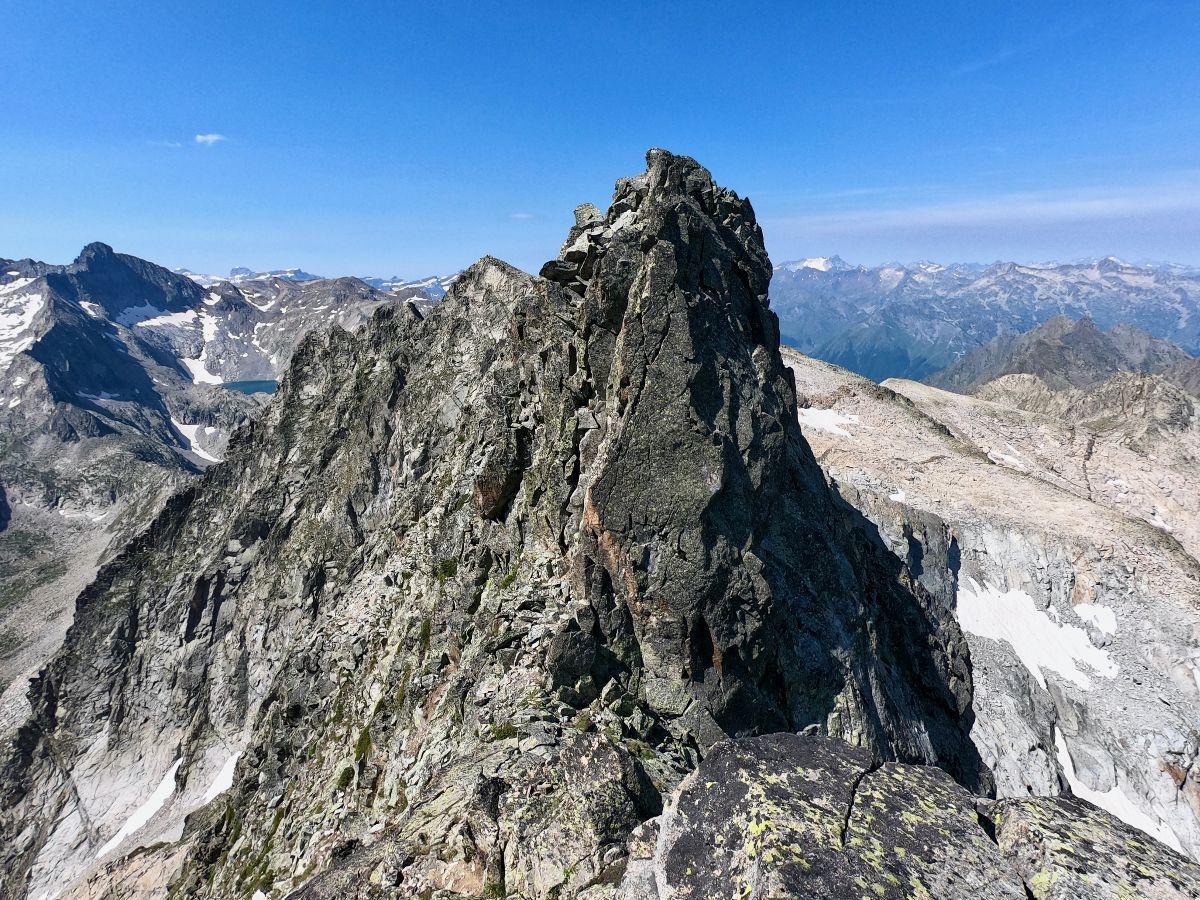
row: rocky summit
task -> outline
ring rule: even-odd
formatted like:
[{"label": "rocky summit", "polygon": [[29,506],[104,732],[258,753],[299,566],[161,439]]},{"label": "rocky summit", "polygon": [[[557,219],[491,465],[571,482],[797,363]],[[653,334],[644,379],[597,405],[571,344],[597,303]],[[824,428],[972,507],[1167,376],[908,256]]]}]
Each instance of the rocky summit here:
[{"label": "rocky summit", "polygon": [[5,897],[589,898],[1197,896],[1195,863],[1077,800],[1048,798],[989,806],[995,780],[971,739],[974,695],[970,650],[948,598],[922,584],[867,520],[830,488],[800,429],[794,378],[780,356],[778,323],[766,300],[772,270],[752,208],[691,159],[654,149],[643,174],[619,181],[608,211],[582,205],[560,253],[536,278],[489,257],[466,269],[435,308],[389,304],[356,336],[339,329],[302,341],[270,407],[229,441],[225,459],[184,491],[80,594],[66,643],[31,686],[32,710],[0,772],[0,893]]}]

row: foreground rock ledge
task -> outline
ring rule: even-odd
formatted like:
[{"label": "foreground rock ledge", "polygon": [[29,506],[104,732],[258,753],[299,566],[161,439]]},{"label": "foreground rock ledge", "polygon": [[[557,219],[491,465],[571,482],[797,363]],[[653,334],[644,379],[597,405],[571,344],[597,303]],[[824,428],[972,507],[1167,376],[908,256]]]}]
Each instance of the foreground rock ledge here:
[{"label": "foreground rock ledge", "polygon": [[939,769],[900,763],[873,764],[870,754],[837,741],[814,736],[777,734],[720,743],[676,791],[663,815],[643,825],[633,838],[631,859],[619,894],[620,900],[724,900],[728,898],[929,898],[939,900],[1115,900],[1119,898],[1186,900],[1200,896],[1200,866],[1087,802],[1069,797],[992,802],[972,796]]}]

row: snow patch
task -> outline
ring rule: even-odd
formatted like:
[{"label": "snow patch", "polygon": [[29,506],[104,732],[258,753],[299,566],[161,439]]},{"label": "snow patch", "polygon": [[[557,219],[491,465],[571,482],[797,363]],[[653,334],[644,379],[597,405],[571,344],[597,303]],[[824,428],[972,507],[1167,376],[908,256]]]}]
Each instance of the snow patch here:
[{"label": "snow patch", "polygon": [[97,319],[105,319],[104,310],[100,305],[90,301],[80,301],[79,304],[90,317]]},{"label": "snow patch", "polygon": [[1095,627],[1105,635],[1112,636],[1117,633],[1117,624],[1115,612],[1111,608],[1092,604],[1077,604],[1073,608],[1079,618]]},{"label": "snow patch", "polygon": [[889,500],[896,502],[904,502],[906,498],[906,494],[903,490],[899,490],[888,495]]},{"label": "snow patch", "polygon": [[1093,645],[1084,629],[1073,625],[1060,624],[1035,605],[1032,597],[1020,590],[1004,591],[990,585],[981,586],[973,578],[965,577],[960,584],[957,599],[957,612],[961,627],[970,634],[1008,643],[1022,662],[1044,689],[1046,685],[1043,669],[1051,669],[1084,690],[1091,687],[1091,680],[1079,667],[1080,662],[1102,677],[1111,678],[1117,676],[1118,668],[1106,651]]},{"label": "snow patch", "polygon": [[988,449],[987,456],[993,463],[1015,469],[1024,472],[1028,469],[1021,460],[1011,454],[999,453]]},{"label": "snow patch", "polygon": [[209,372],[206,365],[208,344],[215,339],[219,326],[219,320],[210,314],[203,312],[198,314],[202,329],[202,337],[205,344],[199,356],[194,359],[180,359],[181,364],[188,370],[192,377],[193,383],[200,384],[222,384],[225,380],[220,376]]},{"label": "snow patch", "polygon": [[171,420],[172,424],[186,443],[189,449],[194,455],[211,462],[220,462],[220,459],[211,455],[202,449],[197,441],[197,432],[203,427],[197,424],[190,425],[184,424],[172,417]]},{"label": "snow patch", "polygon": [[853,435],[840,426],[858,423],[860,417],[853,415],[844,415],[834,410],[830,410],[814,408],[800,408],[798,412],[798,418],[802,427],[821,432],[848,437]]},{"label": "snow patch", "polygon": [[1090,788],[1079,779],[1062,732],[1055,728],[1055,743],[1058,760],[1074,795],[1103,809],[1127,824],[1146,833],[1179,852],[1184,852],[1178,839],[1173,832],[1160,821],[1141,808],[1123,792],[1117,784],[1104,793]]},{"label": "snow patch", "polygon": [[[12,292],[6,289],[0,289],[0,293],[6,297],[0,304],[0,370],[6,369],[17,354],[25,350],[33,344],[35,338],[31,333],[31,327],[35,318],[45,305],[45,298],[39,293],[16,296],[10,296]],[[20,279],[26,282],[30,279]]]},{"label": "snow patch", "polygon": [[117,316],[117,322],[123,326],[130,327],[145,319],[168,315],[166,311],[158,308],[149,303],[145,303],[140,305],[127,307]]},{"label": "snow patch", "polygon": [[[17,278],[13,281],[0,286],[0,296],[2,296],[15,293],[32,283],[35,279],[27,277],[23,278]],[[10,272],[9,275],[19,274]]]},{"label": "snow patch", "polygon": [[238,751],[227,760],[217,774],[213,782],[205,793],[203,799],[206,804],[225,791],[232,787],[236,764],[243,751]]},{"label": "snow patch", "polygon": [[196,320],[197,314],[193,309],[182,312],[166,314],[143,320],[136,323],[137,327],[158,327],[171,326],[182,327]]},{"label": "snow patch", "polygon": [[190,374],[194,384],[223,384],[225,379],[207,371],[204,362],[204,355],[203,351],[200,358],[194,359],[181,359],[180,361]]},{"label": "snow patch", "polygon": [[146,802],[139,806],[111,839],[101,847],[95,856],[98,859],[112,852],[128,837],[143,827],[163,806],[175,791],[175,774],[184,760],[180,757],[172,765]]},{"label": "snow patch", "polygon": [[200,315],[204,342],[208,343],[215,339],[219,326],[219,320],[213,315],[206,313]]}]

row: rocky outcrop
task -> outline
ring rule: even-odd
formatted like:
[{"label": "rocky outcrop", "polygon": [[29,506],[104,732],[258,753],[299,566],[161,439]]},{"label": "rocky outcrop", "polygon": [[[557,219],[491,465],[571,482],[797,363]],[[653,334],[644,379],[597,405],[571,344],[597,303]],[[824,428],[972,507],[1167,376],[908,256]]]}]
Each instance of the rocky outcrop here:
[{"label": "rocky outcrop", "polygon": [[71,265],[55,266],[27,260],[0,265],[0,317],[17,324],[0,335],[0,481],[12,507],[11,531],[0,540],[0,736],[27,716],[27,680],[60,644],[76,596],[102,563],[153,520],[167,498],[222,456],[230,433],[261,410],[264,395],[246,396],[219,383],[254,379],[255,388],[272,388],[304,334],[336,325],[357,330],[378,307],[399,301],[355,279],[293,281],[275,276],[205,287],[163,268],[98,243],[87,246]]},{"label": "rocky outcrop", "polygon": [[175,896],[220,897],[299,890],[302,896],[614,896],[632,828],[661,809],[661,797],[726,736],[816,727],[886,759],[941,765],[962,784],[986,789],[990,777],[969,737],[972,681],[965,643],[946,606],[915,582],[866,521],[831,493],[799,430],[792,379],[780,360],[776,320],[765,302],[770,268],[751,206],[690,159],[652,150],[645,174],[621,181],[606,214],[584,207],[560,256],[535,279],[489,257],[465,271],[436,310],[387,307],[357,338],[339,330],[302,343],[269,411],[231,441],[227,459],[171,505],[81,596],[67,644],[34,685],[34,713],[3,773],[2,888],[12,896],[87,879],[133,879],[126,851],[163,839],[168,847],[138,852],[137,872],[160,871],[167,856],[185,860],[167,879]]},{"label": "rocky outcrop", "polygon": [[1194,358],[1168,367],[1161,372],[1162,377],[1186,391],[1194,397],[1200,397],[1200,358]]},{"label": "rocky outcrop", "polygon": [[[1053,796],[1069,789],[1193,856],[1200,852],[1200,788],[1192,775],[1200,748],[1200,691],[1196,677],[1200,661],[1200,566],[1174,536],[1136,512],[1145,500],[1180,478],[1178,497],[1196,489],[1187,461],[1190,435],[1123,416],[1111,432],[1084,429],[1065,415],[1047,416],[909,382],[891,381],[881,387],[830,365],[788,352],[784,356],[797,376],[802,428],[838,491],[878,527],[883,538],[926,588],[954,608],[970,644],[975,689],[972,737],[994,773],[1000,797]],[[1157,408],[1130,401],[1128,410]],[[1108,482],[1125,478],[1125,488]]]},{"label": "rocky outcrop", "polygon": [[782,734],[721,743],[675,791],[662,815],[642,826],[633,837],[631,859],[618,896],[623,900],[722,900],[733,897],[840,897],[1023,900],[1027,898],[1191,898],[1200,893],[1200,866],[1148,838],[1088,803],[1070,798],[1045,798],[992,802],[971,795],[939,769],[892,762],[879,764],[869,754],[825,738]]}]

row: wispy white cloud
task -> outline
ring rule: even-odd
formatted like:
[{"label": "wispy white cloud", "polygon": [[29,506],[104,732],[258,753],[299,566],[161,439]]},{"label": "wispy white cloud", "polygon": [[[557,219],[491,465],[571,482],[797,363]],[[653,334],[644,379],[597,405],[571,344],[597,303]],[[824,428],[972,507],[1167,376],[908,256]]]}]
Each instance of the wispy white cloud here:
[{"label": "wispy white cloud", "polygon": [[901,233],[904,229],[927,228],[1007,226],[1041,223],[1064,223],[1120,219],[1187,211],[1200,211],[1200,172],[1183,173],[1173,181],[1146,185],[1107,186],[1067,190],[1034,191],[962,199],[954,201],[826,212],[796,216],[781,216],[764,222],[793,233],[852,234]]},{"label": "wispy white cloud", "polygon": [[1098,20],[1094,17],[1088,17],[1060,28],[1049,27],[1036,31],[1033,37],[1023,41],[998,47],[994,51],[965,62],[955,69],[956,75],[968,75],[1003,65],[1015,59],[1045,51],[1059,43],[1073,39],[1094,26]]},{"label": "wispy white cloud", "polygon": [[195,143],[202,145],[211,147],[220,142],[228,140],[224,135],[217,133],[203,133],[194,135]]},{"label": "wispy white cloud", "polygon": [[146,145],[157,147],[177,149],[182,147],[182,143],[178,141],[166,140],[149,140]]},{"label": "wispy white cloud", "polygon": [[510,218],[514,220],[528,220],[534,218],[534,214],[527,212],[514,212],[510,214]]}]

